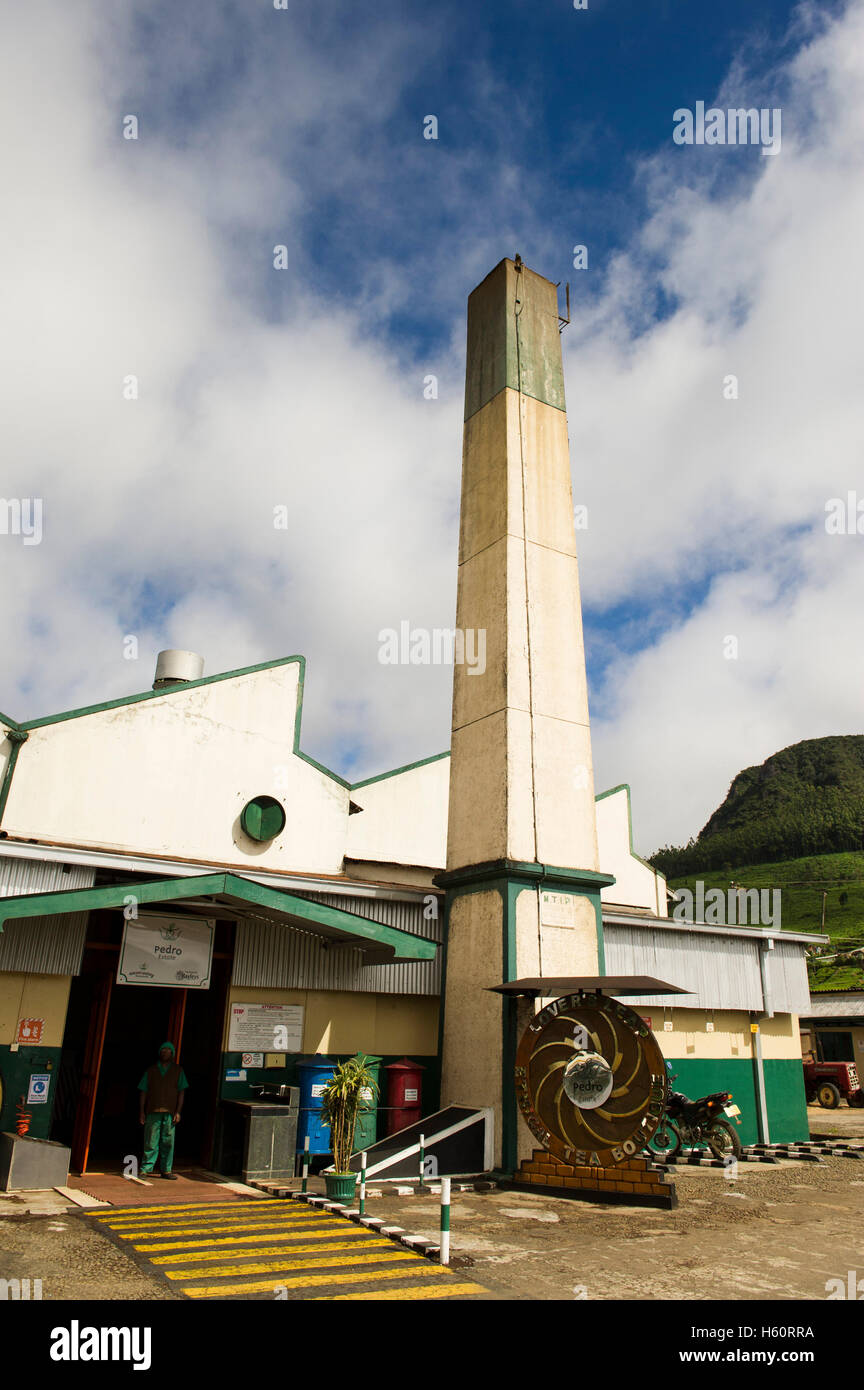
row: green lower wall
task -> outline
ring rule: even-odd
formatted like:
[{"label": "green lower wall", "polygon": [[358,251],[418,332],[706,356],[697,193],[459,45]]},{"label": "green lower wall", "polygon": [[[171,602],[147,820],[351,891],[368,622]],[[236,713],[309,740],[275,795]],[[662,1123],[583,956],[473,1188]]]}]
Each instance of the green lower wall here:
[{"label": "green lower wall", "polygon": [[764,1065],[765,1083],[771,1142],[785,1142],[810,1138],[803,1077],[803,1066],[799,1059],[765,1060]]},{"label": "green lower wall", "polygon": [[[7,1044],[0,1048],[0,1080],[2,1084],[2,1104],[0,1108],[0,1131],[16,1133],[16,1103],[23,1095],[25,1108],[31,1115],[28,1137],[46,1139],[49,1135],[59,1070],[61,1047],[21,1046],[17,1052],[12,1052]],[[35,1073],[51,1075],[46,1103],[27,1103],[30,1076]]]},{"label": "green lower wall", "polygon": [[[748,1059],[712,1059],[670,1058],[671,1070],[677,1077],[671,1087],[693,1099],[722,1090],[730,1091],[741,1112],[738,1134],[743,1144],[759,1143],[757,1120],[757,1102],[752,1060]],[[771,1142],[785,1142],[808,1139],[809,1132],[801,1062],[795,1059],[783,1060],[766,1060],[764,1064],[766,1094]]]}]

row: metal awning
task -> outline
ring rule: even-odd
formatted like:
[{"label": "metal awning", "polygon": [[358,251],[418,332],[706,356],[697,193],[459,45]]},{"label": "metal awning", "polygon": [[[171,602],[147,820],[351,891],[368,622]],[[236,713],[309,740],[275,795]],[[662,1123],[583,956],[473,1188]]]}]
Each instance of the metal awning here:
[{"label": "metal awning", "polygon": [[647,976],[595,976],[591,977],[530,977],[489,987],[490,991],[508,995],[547,998],[562,997],[580,992],[591,993],[603,993],[615,996],[658,994],[687,994],[688,991]]},{"label": "metal awning", "polygon": [[140,905],[182,906],[182,911],[203,916],[267,922],[363,950],[365,963],[374,964],[403,960],[425,960],[435,958],[437,943],[353,913],[257,883],[231,872],[170,879],[131,881],[104,886],[0,898],[0,932],[7,921],[32,917],[63,916],[71,913],[124,906],[132,896]]}]

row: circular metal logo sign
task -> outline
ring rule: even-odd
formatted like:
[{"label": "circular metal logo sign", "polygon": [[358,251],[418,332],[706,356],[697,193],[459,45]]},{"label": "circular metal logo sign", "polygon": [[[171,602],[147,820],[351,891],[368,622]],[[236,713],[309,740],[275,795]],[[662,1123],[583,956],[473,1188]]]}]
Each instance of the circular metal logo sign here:
[{"label": "circular metal logo sign", "polygon": [[608,1097],[613,1088],[614,1078],[611,1068],[604,1058],[595,1052],[579,1052],[565,1065],[562,1078],[565,1095],[579,1108],[590,1109],[599,1107]]},{"label": "circular metal logo sign", "polygon": [[555,1000],[534,1017],[522,1037],[516,1056],[516,1093],[524,1119],[543,1147],[567,1164],[611,1166],[637,1155],[653,1136],[663,1112],[668,1086],[666,1066],[658,1044],[646,1022],[633,1010],[609,998],[594,994],[578,994]]}]

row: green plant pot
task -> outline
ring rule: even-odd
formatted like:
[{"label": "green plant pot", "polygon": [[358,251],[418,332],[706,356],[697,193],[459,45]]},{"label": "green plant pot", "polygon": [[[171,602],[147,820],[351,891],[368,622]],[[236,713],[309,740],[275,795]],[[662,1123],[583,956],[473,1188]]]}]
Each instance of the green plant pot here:
[{"label": "green plant pot", "polygon": [[340,1174],[324,1173],[326,1193],[328,1199],[341,1202],[353,1200],[357,1181],[357,1175],[353,1173],[347,1174]]}]

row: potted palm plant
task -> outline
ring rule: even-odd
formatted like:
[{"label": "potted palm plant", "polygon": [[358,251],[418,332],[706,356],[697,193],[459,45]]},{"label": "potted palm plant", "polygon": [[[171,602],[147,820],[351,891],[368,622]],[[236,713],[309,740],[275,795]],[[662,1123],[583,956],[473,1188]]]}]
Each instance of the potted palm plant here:
[{"label": "potted palm plant", "polygon": [[338,1201],[352,1200],[358,1175],[350,1171],[349,1164],[354,1147],[354,1133],[358,1114],[372,1100],[378,1089],[375,1077],[367,1065],[368,1059],[361,1053],[338,1065],[329,1081],[325,1084],[321,1094],[321,1123],[330,1128],[332,1149],[334,1162],[332,1168],[324,1174],[327,1198]]}]

